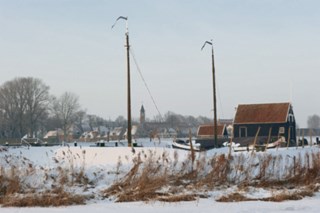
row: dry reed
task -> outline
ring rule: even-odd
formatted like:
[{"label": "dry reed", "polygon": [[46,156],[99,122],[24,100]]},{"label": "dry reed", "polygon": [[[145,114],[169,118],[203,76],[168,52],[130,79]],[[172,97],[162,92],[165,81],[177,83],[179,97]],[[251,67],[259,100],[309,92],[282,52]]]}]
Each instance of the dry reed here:
[{"label": "dry reed", "polygon": [[[239,154],[228,157],[224,154],[216,154],[208,159],[205,154],[189,155],[184,161],[180,162],[178,152],[174,151],[172,160],[167,152],[163,152],[159,157],[154,151],[144,152],[135,151],[131,169],[126,173],[120,172],[122,165],[120,157],[112,175],[116,174],[116,179],[103,193],[104,197],[114,198],[116,202],[147,201],[157,200],[168,202],[189,201],[205,195],[208,191],[223,187],[227,187],[231,185],[261,187],[279,192],[268,198],[254,199],[245,197],[242,193],[235,192],[217,199],[221,202],[229,202],[249,200],[255,200],[279,202],[285,200],[301,199],[306,196],[311,196],[319,190],[320,176],[320,152],[307,152],[302,155],[300,153],[294,156],[273,155],[269,153]],[[50,206],[82,204],[89,198],[79,195],[73,195],[69,192],[76,187],[86,189],[90,184],[93,189],[97,180],[91,179],[87,176],[85,161],[85,151],[80,154],[74,154],[69,148],[61,158],[53,158],[56,165],[53,169],[46,169],[34,165],[27,159],[20,156],[3,156],[4,164],[0,166],[0,203],[4,206]],[[43,174],[43,182],[36,186],[32,186],[25,177],[32,176]],[[95,178],[102,180],[103,176],[94,173]],[[47,190],[40,187],[49,186],[53,187]],[[295,189],[294,193],[288,193],[288,189]],[[80,166],[75,165],[76,160],[80,162]]]}]

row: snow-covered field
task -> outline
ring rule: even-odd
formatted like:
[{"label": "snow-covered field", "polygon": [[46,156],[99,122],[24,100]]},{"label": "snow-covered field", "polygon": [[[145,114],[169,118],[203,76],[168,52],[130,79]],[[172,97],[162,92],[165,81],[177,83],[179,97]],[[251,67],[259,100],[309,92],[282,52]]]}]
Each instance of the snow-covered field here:
[{"label": "snow-covered field", "polygon": [[126,212],[153,213],[171,213],[182,212],[186,213],[203,212],[228,212],[251,213],[257,212],[261,213],[288,212],[299,212],[303,213],[310,212],[319,212],[319,206],[320,196],[315,196],[317,197],[308,198],[298,201],[288,201],[279,203],[258,201],[226,203],[222,203],[216,202],[212,199],[200,199],[199,201],[172,203],[161,203],[163,202],[149,203],[138,202],[130,203],[115,203],[103,201],[96,203],[88,204],[84,206],[74,206],[50,208],[1,208],[1,213],[43,213],[43,212],[50,213],[62,213],[66,212],[85,213],[93,212],[96,213],[128,213]]},{"label": "snow-covered field", "polygon": [[[228,202],[218,202],[215,200],[225,194],[235,191],[240,192],[236,185],[226,187],[213,191],[207,192],[209,198],[199,198],[195,201],[170,203],[157,201],[141,202],[132,202],[116,203],[114,199],[110,198],[104,198],[98,194],[124,175],[131,169],[135,157],[140,153],[147,155],[151,154],[156,158],[162,159],[165,152],[169,161],[175,158],[176,153],[179,157],[179,162],[185,161],[189,156],[189,152],[181,150],[175,150],[169,147],[171,140],[158,142],[150,142],[146,140],[140,142],[143,146],[143,148],[113,147],[89,147],[89,144],[81,143],[76,147],[71,144],[63,147],[59,146],[51,147],[33,147],[29,148],[23,147],[15,148],[11,147],[7,149],[2,148],[0,152],[0,167],[8,170],[14,165],[17,167],[32,167],[20,178],[23,182],[28,184],[41,191],[41,188],[47,189],[51,187],[55,184],[54,180],[56,177],[57,167],[68,168],[68,171],[84,171],[89,180],[93,180],[95,187],[88,187],[85,191],[79,186],[75,185],[71,187],[67,188],[69,192],[90,195],[92,198],[84,205],[61,207],[51,207],[45,208],[35,207],[21,208],[11,207],[1,208],[1,213],[14,212],[49,212],[75,212],[82,213],[91,211],[96,213],[103,212],[137,212],[141,213],[146,212],[175,212],[179,211],[186,212],[285,212],[319,212],[320,194],[318,191],[313,197],[306,197],[301,200],[295,201],[274,202],[258,201]],[[258,160],[271,153],[272,156],[281,156],[278,161],[285,162],[278,167],[278,176],[286,176],[286,166],[296,160],[307,161],[304,157],[305,153],[315,154],[319,154],[319,147],[313,146],[314,147],[297,148],[281,148],[267,151],[267,153],[256,153],[254,158],[245,156],[252,156],[252,153],[231,153],[236,157],[234,161],[243,159],[244,169],[249,165],[257,165]],[[271,190],[260,188],[249,188],[244,192],[247,198],[261,198],[268,197],[275,192]],[[208,159],[219,154],[228,154],[228,148],[222,148],[208,151],[204,153],[197,153],[197,158],[203,157]],[[261,168],[251,170],[252,176],[257,176]],[[236,174],[230,174],[231,177],[242,178]],[[236,161],[233,166],[236,168]],[[265,173],[268,174],[268,167]]]}]

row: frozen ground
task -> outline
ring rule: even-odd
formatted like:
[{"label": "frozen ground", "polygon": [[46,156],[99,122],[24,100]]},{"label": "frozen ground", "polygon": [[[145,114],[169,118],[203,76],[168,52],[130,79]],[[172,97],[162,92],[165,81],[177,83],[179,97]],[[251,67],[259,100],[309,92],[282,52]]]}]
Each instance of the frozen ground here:
[{"label": "frozen ground", "polygon": [[[114,173],[121,161],[121,169],[124,172],[128,170],[132,164],[132,159],[136,153],[141,152],[146,153],[150,152],[160,156],[166,151],[173,159],[174,150],[168,146],[172,140],[157,142],[152,142],[145,140],[139,142],[145,147],[133,149],[126,147],[89,147],[88,143],[80,143],[75,148],[72,143],[64,147],[52,147],[10,148],[6,151],[0,152],[0,166],[6,167],[5,156],[9,155],[19,157],[16,159],[27,158],[31,162],[38,167],[43,167],[47,169],[53,168],[57,166],[68,166],[72,160],[73,167],[85,167],[85,171],[89,175],[94,173],[104,178],[98,181],[96,187],[87,193],[98,194],[97,190],[108,187],[117,177]],[[49,213],[54,212],[68,212],[87,213],[91,211],[96,213],[103,212],[115,212],[119,213],[126,212],[172,212],[222,212],[319,212],[320,198],[319,193],[312,197],[307,197],[301,200],[296,201],[272,202],[254,201],[223,203],[215,201],[215,198],[225,193],[224,191],[214,191],[209,198],[188,202],[167,203],[161,202],[136,202],[116,203],[112,200],[97,198],[89,201],[86,205],[62,207],[37,208],[1,208],[1,213],[10,213],[15,212],[28,213],[45,212]],[[319,148],[315,147],[295,148],[282,148],[267,151],[275,155],[281,155],[285,157],[290,157],[300,155],[307,152],[313,153],[318,152]],[[254,190],[247,193],[247,197],[264,197],[269,195],[271,191],[263,190]],[[207,158],[218,153],[228,153],[227,147],[209,151],[204,154]],[[42,184],[37,178],[41,179],[40,175],[32,174],[29,181],[34,182],[34,184]],[[178,150],[179,160],[182,161],[188,156],[188,151]],[[68,158],[68,151],[70,155],[79,157]],[[104,175],[107,170],[111,175]],[[232,153],[236,156],[240,153]],[[263,155],[263,153],[257,153],[257,155]]]},{"label": "frozen ground", "polygon": [[149,213],[151,212],[156,213],[160,212],[171,213],[182,212],[186,213],[203,212],[229,212],[250,213],[257,212],[261,213],[280,212],[299,212],[303,213],[310,212],[319,212],[319,205],[320,197],[317,196],[312,198],[308,198],[298,201],[288,201],[279,203],[255,201],[245,202],[223,203],[216,202],[212,199],[200,199],[199,201],[172,203],[164,203],[160,202],[150,203],[137,202],[131,203],[123,203],[101,202],[89,204],[82,206],[74,206],[51,208],[1,208],[1,213],[44,213],[42,212],[51,213],[62,213],[67,212],[86,213],[90,212],[99,213],[125,213],[130,212]]}]

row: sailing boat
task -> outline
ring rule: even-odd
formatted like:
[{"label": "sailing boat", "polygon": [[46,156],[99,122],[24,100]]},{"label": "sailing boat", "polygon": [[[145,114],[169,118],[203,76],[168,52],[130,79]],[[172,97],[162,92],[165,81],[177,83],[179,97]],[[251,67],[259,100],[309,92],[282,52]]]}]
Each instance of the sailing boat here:
[{"label": "sailing boat", "polygon": [[213,129],[214,141],[211,140],[213,139],[198,139],[194,142],[186,140],[178,139],[173,140],[172,145],[173,148],[177,148],[189,150],[191,149],[190,143],[194,144],[197,150],[195,151],[205,150],[213,148],[217,148],[221,146],[221,143],[219,146],[218,141],[218,135],[217,137],[218,131],[217,119],[216,94],[216,88],[215,75],[214,56],[214,52],[212,40],[210,41],[205,41],[201,49],[201,52],[206,45],[206,44],[211,45],[212,49],[212,69],[213,89],[213,104],[214,118]]},{"label": "sailing boat", "polygon": [[[212,138],[200,139],[201,138],[196,139],[196,143],[201,145],[201,149],[206,150],[208,149],[221,147],[222,143],[221,145],[218,141],[218,131],[217,116],[216,97],[216,83],[215,72],[214,55],[214,51],[213,44],[212,40],[210,41],[205,41],[205,42],[202,47],[201,50],[202,51],[204,47],[208,44],[209,45],[211,45],[212,61],[212,71],[213,99],[213,108],[214,116],[212,130],[212,134],[214,137],[212,141]],[[211,133],[211,128],[209,130]]]},{"label": "sailing boat", "polygon": [[[212,70],[213,88],[213,102],[214,120],[213,127],[214,143],[214,147],[217,148],[218,146],[218,140],[217,136],[218,132],[217,117],[216,97],[216,81],[215,74],[214,57],[214,51],[213,44],[212,40],[210,41],[205,41],[201,49],[202,51],[206,44],[211,45],[212,55]],[[209,146],[211,147],[210,144]]]}]

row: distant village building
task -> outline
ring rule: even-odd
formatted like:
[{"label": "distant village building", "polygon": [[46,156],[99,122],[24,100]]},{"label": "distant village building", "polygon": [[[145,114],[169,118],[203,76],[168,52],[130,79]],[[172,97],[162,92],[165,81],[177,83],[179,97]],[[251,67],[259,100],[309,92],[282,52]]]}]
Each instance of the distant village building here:
[{"label": "distant village building", "polygon": [[166,122],[161,121],[155,122],[147,122],[146,119],[146,112],[144,107],[142,104],[140,111],[140,122],[138,126],[137,127],[137,132],[136,130],[135,135],[138,139],[138,137],[148,137],[152,140],[154,138],[170,138],[179,136],[183,135],[184,136],[188,136],[189,132],[189,128],[193,132],[191,133],[196,134],[196,129],[190,126],[186,125],[183,126],[181,125],[174,127],[170,124]]},{"label": "distant village building", "polygon": [[102,137],[108,134],[109,130],[107,127],[103,126],[100,125],[100,126],[93,128],[93,131],[97,131],[98,132],[100,137]]},{"label": "distant village building", "polygon": [[271,131],[271,136],[272,140],[277,139],[281,136],[285,137],[286,141],[290,140],[291,145],[295,145],[296,137],[296,125],[295,118],[292,105],[289,103],[266,103],[264,104],[242,104],[238,105],[234,120],[234,136],[241,144],[241,139],[248,138],[253,138],[257,133],[260,126],[260,130],[258,135],[261,139],[261,137],[267,138],[269,134],[269,131]]},{"label": "distant village building", "polygon": [[[138,129],[139,127],[136,125],[132,125],[131,132],[132,137],[135,138],[136,138]],[[126,130],[123,136],[124,136],[125,139],[127,139],[127,130]]]},{"label": "distant village building", "polygon": [[[52,130],[47,132],[43,138],[44,140],[45,141],[49,143],[53,143],[62,142],[64,139],[64,133],[62,129],[58,129],[56,130]],[[72,141],[73,139],[72,133],[71,135],[70,133],[67,137],[67,141]]]},{"label": "distant village building", "polygon": [[92,142],[99,140],[100,137],[99,132],[100,131],[94,130],[92,131],[88,131],[83,133],[79,139],[81,140],[79,141]]},{"label": "distant village building", "polygon": [[171,128],[165,128],[163,129],[158,134],[158,136],[162,138],[173,138],[177,137],[177,131],[175,129]]},{"label": "distant village building", "polygon": [[113,130],[111,130],[109,134],[110,140],[122,140],[124,138],[125,128],[119,127],[114,128]]},{"label": "distant village building", "polygon": [[143,125],[145,122],[145,117],[146,119],[145,114],[145,110],[143,105],[142,104],[140,111],[140,125]]}]

